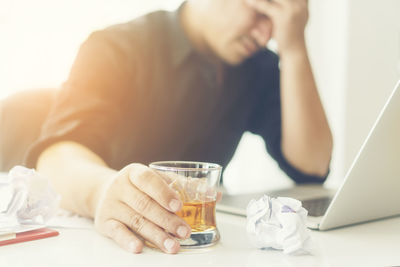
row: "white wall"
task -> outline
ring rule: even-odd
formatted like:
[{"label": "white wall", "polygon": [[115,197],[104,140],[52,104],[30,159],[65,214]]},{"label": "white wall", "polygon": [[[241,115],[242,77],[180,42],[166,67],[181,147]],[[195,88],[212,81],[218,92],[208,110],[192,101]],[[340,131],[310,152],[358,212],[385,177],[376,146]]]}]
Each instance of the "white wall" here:
[{"label": "white wall", "polygon": [[170,10],[175,8],[183,1],[181,0],[82,0],[0,0],[0,98],[19,90],[46,87],[57,87],[65,80],[80,45],[92,31],[105,27],[112,24],[126,21],[152,10],[161,8]]}]

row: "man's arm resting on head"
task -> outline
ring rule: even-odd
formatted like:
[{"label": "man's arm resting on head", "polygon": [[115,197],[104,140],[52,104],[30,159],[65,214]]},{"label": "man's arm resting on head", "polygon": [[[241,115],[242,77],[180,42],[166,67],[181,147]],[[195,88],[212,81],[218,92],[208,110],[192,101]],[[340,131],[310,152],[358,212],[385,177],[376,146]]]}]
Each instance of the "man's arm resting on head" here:
[{"label": "man's arm resting on head", "polygon": [[322,177],[326,177],[329,167],[333,145],[332,136],[317,90],[308,56],[305,42],[304,31],[308,18],[307,0],[281,0],[277,1],[249,0],[247,2],[259,12],[264,14],[272,20],[273,28],[273,38],[278,42],[278,51],[280,58],[281,109],[282,131],[281,142],[282,152],[288,162],[299,170],[306,174]]},{"label": "man's arm resting on head", "polygon": [[281,54],[281,92],[282,126],[282,152],[290,163],[297,168],[305,173],[325,177],[328,171],[331,157],[333,143],[332,136],[317,90],[312,73],[311,68],[305,47],[291,53]]}]

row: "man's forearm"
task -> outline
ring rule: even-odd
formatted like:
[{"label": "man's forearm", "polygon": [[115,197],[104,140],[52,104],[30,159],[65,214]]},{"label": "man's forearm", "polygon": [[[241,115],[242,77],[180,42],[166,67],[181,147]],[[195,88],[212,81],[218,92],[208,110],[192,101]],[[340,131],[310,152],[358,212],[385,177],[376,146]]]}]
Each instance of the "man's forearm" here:
[{"label": "man's forearm", "polygon": [[106,166],[102,159],[85,147],[79,144],[71,142],[61,142],[47,148],[39,157],[37,167],[38,171],[50,179],[57,192],[61,194],[62,198],[61,202],[61,206],[66,209],[77,213],[81,215],[93,218],[100,193],[105,182],[113,176],[116,172]]},{"label": "man's forearm", "polygon": [[299,169],[309,174],[320,175],[325,175],[328,169],[332,150],[332,135],[319,96],[314,79],[311,68],[305,45],[288,52],[281,52],[281,92],[282,114],[282,149],[285,156],[289,162]]}]

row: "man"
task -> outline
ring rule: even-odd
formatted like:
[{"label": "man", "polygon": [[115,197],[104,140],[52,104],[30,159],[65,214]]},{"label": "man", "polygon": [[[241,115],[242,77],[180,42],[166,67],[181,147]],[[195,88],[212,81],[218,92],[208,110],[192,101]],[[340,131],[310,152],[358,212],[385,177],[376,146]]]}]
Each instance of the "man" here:
[{"label": "man", "polygon": [[[49,177],[62,198],[62,207],[94,219],[96,230],[113,239],[122,247],[131,252],[140,253],[146,240],[168,253],[177,253],[180,247],[176,239],[190,236],[190,227],[174,213],[182,207],[182,203],[177,196],[155,172],[146,167],[149,162],[160,160],[192,160],[216,162],[226,166],[245,130],[260,134],[266,141],[268,151],[286,173],[297,182],[323,182],[327,175],[332,149],[332,136],[316,88],[306,50],[304,38],[304,30],[308,17],[306,0],[192,0],[182,5],[177,12],[156,12],[124,24],[114,26],[92,34],[82,46],[70,73],[45,124],[40,139],[30,148],[26,163]],[[264,48],[272,35],[278,44],[279,62],[277,55]]]}]

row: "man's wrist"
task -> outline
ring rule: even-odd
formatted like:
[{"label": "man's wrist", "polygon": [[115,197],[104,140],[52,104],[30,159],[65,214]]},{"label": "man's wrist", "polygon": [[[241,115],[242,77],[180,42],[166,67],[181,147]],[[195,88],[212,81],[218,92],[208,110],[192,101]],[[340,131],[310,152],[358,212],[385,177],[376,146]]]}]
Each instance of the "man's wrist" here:
[{"label": "man's wrist", "polygon": [[118,172],[114,170],[106,168],[105,168],[104,172],[99,175],[96,175],[96,180],[97,180],[93,187],[93,189],[88,196],[87,203],[87,208],[89,216],[93,218],[95,217],[97,208],[98,207],[102,197],[109,186],[111,182],[116,176]]},{"label": "man's wrist", "polygon": [[308,55],[307,50],[305,43],[299,43],[301,44],[294,45],[282,50],[279,50],[279,55],[281,63],[285,64],[286,61],[290,62],[294,63],[293,62],[298,60],[303,61],[306,59],[308,59]]},{"label": "man's wrist", "polygon": [[278,52],[281,59],[289,57],[289,58],[302,56],[307,55],[307,51],[306,44],[304,39],[300,40],[296,41],[298,42],[294,42],[289,45],[283,46],[279,46],[278,44]]}]

